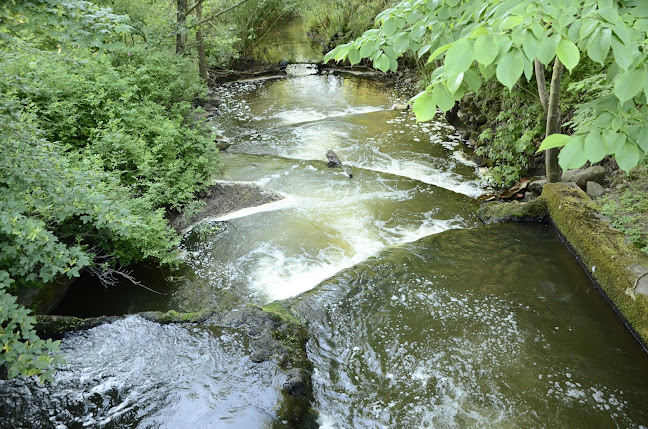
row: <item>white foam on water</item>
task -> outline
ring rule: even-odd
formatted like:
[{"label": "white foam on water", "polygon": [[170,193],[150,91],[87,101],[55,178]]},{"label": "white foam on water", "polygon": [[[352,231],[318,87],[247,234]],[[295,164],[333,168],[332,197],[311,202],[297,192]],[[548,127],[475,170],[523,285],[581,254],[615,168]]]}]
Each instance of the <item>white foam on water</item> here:
[{"label": "white foam on water", "polygon": [[465,195],[472,197],[476,197],[483,194],[483,190],[476,180],[467,180],[459,175],[450,171],[441,171],[432,167],[431,165],[415,160],[401,160],[385,155],[385,159],[378,163],[372,164],[367,164],[363,163],[356,166],[369,170],[401,176],[446,189]]},{"label": "white foam on water", "polygon": [[382,106],[361,106],[357,107],[348,107],[347,109],[324,112],[319,109],[309,108],[302,108],[283,111],[270,116],[269,119],[278,119],[282,125],[295,125],[305,123],[320,121],[325,119],[346,117],[351,115],[364,114],[382,111],[389,110]]},{"label": "white foam on water", "polygon": [[226,221],[256,214],[266,212],[291,208],[295,206],[296,199],[290,196],[286,196],[285,198],[278,201],[273,202],[253,207],[243,209],[223,215],[215,217],[206,218],[205,221]]},{"label": "white foam on water", "polygon": [[369,258],[388,246],[403,244],[415,241],[423,237],[459,227],[461,219],[441,220],[428,219],[417,227],[408,228],[403,226],[391,228],[381,227],[376,233],[372,233],[370,228],[357,219],[349,218],[348,225],[339,225],[341,234],[345,237],[353,253],[338,247],[331,247],[321,250],[316,256],[305,253],[294,255],[287,255],[284,249],[271,243],[264,243],[255,251],[245,257],[245,259],[254,259],[254,267],[248,276],[248,284],[272,301],[296,296],[313,288],[326,279]]}]

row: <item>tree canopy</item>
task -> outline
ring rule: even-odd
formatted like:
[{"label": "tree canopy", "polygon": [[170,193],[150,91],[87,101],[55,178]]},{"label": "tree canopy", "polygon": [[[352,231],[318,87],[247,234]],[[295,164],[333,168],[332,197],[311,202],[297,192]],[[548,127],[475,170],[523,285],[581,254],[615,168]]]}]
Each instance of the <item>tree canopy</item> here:
[{"label": "tree canopy", "polygon": [[378,15],[376,19],[377,28],[369,30],[353,42],[337,46],[325,59],[348,60],[354,65],[365,57],[373,62],[374,67],[384,72],[397,70],[398,60],[408,50],[432,69],[428,86],[410,101],[419,121],[432,119],[437,108],[446,112],[469,91],[479,91],[484,79],[494,78],[511,90],[522,79],[533,80],[536,61],[545,66],[559,63],[572,72],[585,55],[600,65],[611,90],[602,92],[595,100],[582,107],[573,135],[548,135],[539,150],[561,147],[560,164],[563,168],[578,168],[588,161],[596,163],[608,155],[613,155],[624,170],[628,171],[645,160],[648,149],[648,124],[646,51],[648,22],[648,4],[638,0],[505,0],[406,0]]}]

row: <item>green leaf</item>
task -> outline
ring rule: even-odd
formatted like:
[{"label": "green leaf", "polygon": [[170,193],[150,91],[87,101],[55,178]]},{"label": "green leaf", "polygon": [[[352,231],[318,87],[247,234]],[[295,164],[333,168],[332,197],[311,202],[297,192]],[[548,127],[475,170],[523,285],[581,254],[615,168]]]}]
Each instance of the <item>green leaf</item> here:
[{"label": "green leaf", "polygon": [[448,92],[444,86],[439,85],[433,88],[432,94],[434,98],[434,102],[441,110],[445,112],[453,108],[455,104],[455,101]]},{"label": "green leaf", "polygon": [[583,23],[580,28],[579,34],[581,40],[585,40],[589,36],[590,36],[595,29],[600,25],[599,21],[594,19],[590,17],[583,17]]},{"label": "green leaf", "polygon": [[457,74],[462,73],[469,69],[473,62],[474,58],[472,40],[466,38],[458,40],[452,44],[446,53],[445,64],[446,69],[449,74]]},{"label": "green leaf", "polygon": [[412,108],[418,122],[424,122],[433,119],[436,114],[436,106],[433,95],[428,93],[418,96],[414,101]]},{"label": "green leaf", "polygon": [[464,80],[468,86],[472,91],[478,91],[482,83],[478,73],[474,67],[467,70],[464,74]]},{"label": "green leaf", "polygon": [[562,134],[552,134],[544,139],[536,153],[549,149],[564,146],[572,137]]},{"label": "green leaf", "polygon": [[587,157],[584,148],[584,144],[582,138],[572,138],[562,149],[559,155],[559,164],[564,169],[570,169],[579,168],[587,162]]},{"label": "green leaf", "polygon": [[500,82],[511,90],[512,88],[522,75],[524,71],[524,66],[523,61],[525,60],[521,50],[515,49],[510,51],[502,58],[497,66],[496,73],[497,78]]},{"label": "green leaf", "polygon": [[628,68],[632,65],[634,58],[632,50],[630,49],[619,41],[618,41],[616,37],[612,37],[611,42],[613,52],[616,63],[624,70],[628,70]]},{"label": "green leaf", "polygon": [[390,58],[386,55],[384,54],[380,54],[373,63],[374,67],[382,71],[383,73],[387,73],[390,69],[391,64],[390,63]]},{"label": "green leaf", "polygon": [[614,87],[614,93],[621,102],[624,102],[633,98],[643,90],[646,84],[646,69],[642,66],[641,68],[629,70],[629,71],[620,73],[617,77]]},{"label": "green leaf", "polygon": [[616,152],[614,156],[620,168],[629,173],[633,168],[637,166],[642,159],[644,155],[640,148],[634,143],[627,140],[624,145],[618,150]]},{"label": "green leaf", "polygon": [[377,50],[379,45],[379,41],[368,41],[364,43],[363,44],[360,49],[360,56],[363,58],[367,58],[374,54]]},{"label": "green leaf", "polygon": [[580,59],[580,53],[578,47],[574,43],[570,41],[565,39],[561,39],[559,43],[557,48],[556,53],[559,59],[568,70],[571,71],[575,68],[578,63]]},{"label": "green leaf", "polygon": [[613,154],[617,151],[621,149],[625,143],[626,139],[626,135],[623,133],[616,132],[610,129],[603,130],[602,136],[604,140],[608,150],[608,154]]},{"label": "green leaf", "polygon": [[601,161],[608,153],[608,148],[606,143],[599,132],[595,131],[591,131],[586,137],[584,143],[584,148],[586,155],[590,162],[595,163]]},{"label": "green leaf", "polygon": [[530,61],[534,61],[536,57],[539,43],[535,37],[532,32],[527,32],[523,44],[523,49],[527,57]]},{"label": "green leaf", "polygon": [[397,21],[392,17],[391,17],[386,20],[383,23],[381,27],[385,35],[388,37],[392,35],[396,32],[397,28]]},{"label": "green leaf", "polygon": [[550,64],[553,60],[556,54],[556,51],[561,40],[561,36],[559,34],[555,34],[548,37],[544,37],[540,42],[537,49],[537,57],[539,61],[545,65]]},{"label": "green leaf", "polygon": [[612,37],[612,31],[608,28],[604,28],[600,31],[595,31],[588,42],[587,51],[588,56],[594,61],[603,64],[610,50]]},{"label": "green leaf", "polygon": [[485,66],[489,65],[496,59],[499,52],[498,47],[493,38],[489,36],[482,35],[477,38],[474,45],[474,56],[477,61]]},{"label": "green leaf", "polygon": [[451,43],[444,45],[437,48],[430,56],[428,60],[428,64],[429,63],[435,60],[442,53],[447,51],[452,45]]},{"label": "green leaf", "polygon": [[641,148],[644,153],[648,153],[648,126],[642,126],[636,141],[635,143]]},{"label": "green leaf", "polygon": [[402,33],[393,43],[392,45],[396,54],[399,55],[405,52],[409,47],[410,38],[408,34],[404,33]]},{"label": "green leaf", "polygon": [[359,63],[361,59],[361,57],[358,49],[352,48],[348,53],[347,57],[351,65],[355,65]]},{"label": "green leaf", "polygon": [[348,53],[352,48],[352,44],[350,42],[349,44],[341,45],[340,48],[335,55],[335,60],[336,62],[341,60],[345,58]]},{"label": "green leaf", "polygon": [[522,23],[524,19],[520,16],[508,16],[508,17],[504,19],[500,25],[500,31],[506,31],[512,29],[516,27]]},{"label": "green leaf", "polygon": [[461,85],[463,81],[464,75],[464,73],[459,73],[461,74],[451,76],[445,80],[445,85],[448,90],[451,94],[454,94]]}]

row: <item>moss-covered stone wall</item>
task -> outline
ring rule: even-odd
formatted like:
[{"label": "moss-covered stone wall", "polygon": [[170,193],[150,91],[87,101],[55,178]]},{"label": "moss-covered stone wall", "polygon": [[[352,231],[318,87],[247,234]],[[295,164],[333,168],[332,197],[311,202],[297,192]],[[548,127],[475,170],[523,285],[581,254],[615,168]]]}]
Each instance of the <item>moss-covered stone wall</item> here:
[{"label": "moss-covered stone wall", "polygon": [[554,224],[575,251],[585,266],[590,272],[610,302],[635,332],[643,343],[645,349],[648,341],[648,258],[627,242],[623,233],[613,229],[601,214],[598,205],[587,196],[582,190],[573,188],[561,183],[546,184],[541,195],[546,202],[549,215]]}]

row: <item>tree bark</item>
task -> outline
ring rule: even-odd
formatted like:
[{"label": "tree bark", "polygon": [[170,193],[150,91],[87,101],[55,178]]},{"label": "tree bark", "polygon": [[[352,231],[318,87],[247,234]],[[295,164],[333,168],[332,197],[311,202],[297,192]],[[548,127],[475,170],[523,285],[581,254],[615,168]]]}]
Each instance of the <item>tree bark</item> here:
[{"label": "tree bark", "polygon": [[177,18],[176,41],[176,54],[181,55],[185,55],[186,41],[187,41],[186,26],[187,0],[176,0],[177,12]]},{"label": "tree bark", "polygon": [[545,76],[544,71],[544,67],[540,61],[537,58],[534,62],[535,74],[538,88],[538,92],[541,103],[546,113],[548,110],[548,101],[549,97],[547,92]]},{"label": "tree bark", "polygon": [[[198,56],[199,64],[199,72],[201,77],[203,81],[207,83],[208,79],[206,57],[203,36],[202,31],[200,27],[198,27],[196,33],[196,40]],[[202,5],[199,1],[195,7],[195,12],[197,21],[200,22],[202,19]]]},{"label": "tree bark", "polygon": [[[560,113],[559,109],[560,87],[561,78],[564,67],[557,57],[554,63],[548,102],[546,126],[546,136],[560,132]],[[558,162],[558,148],[547,149],[545,155],[545,161],[547,182],[552,183],[561,182],[561,177]]]}]

